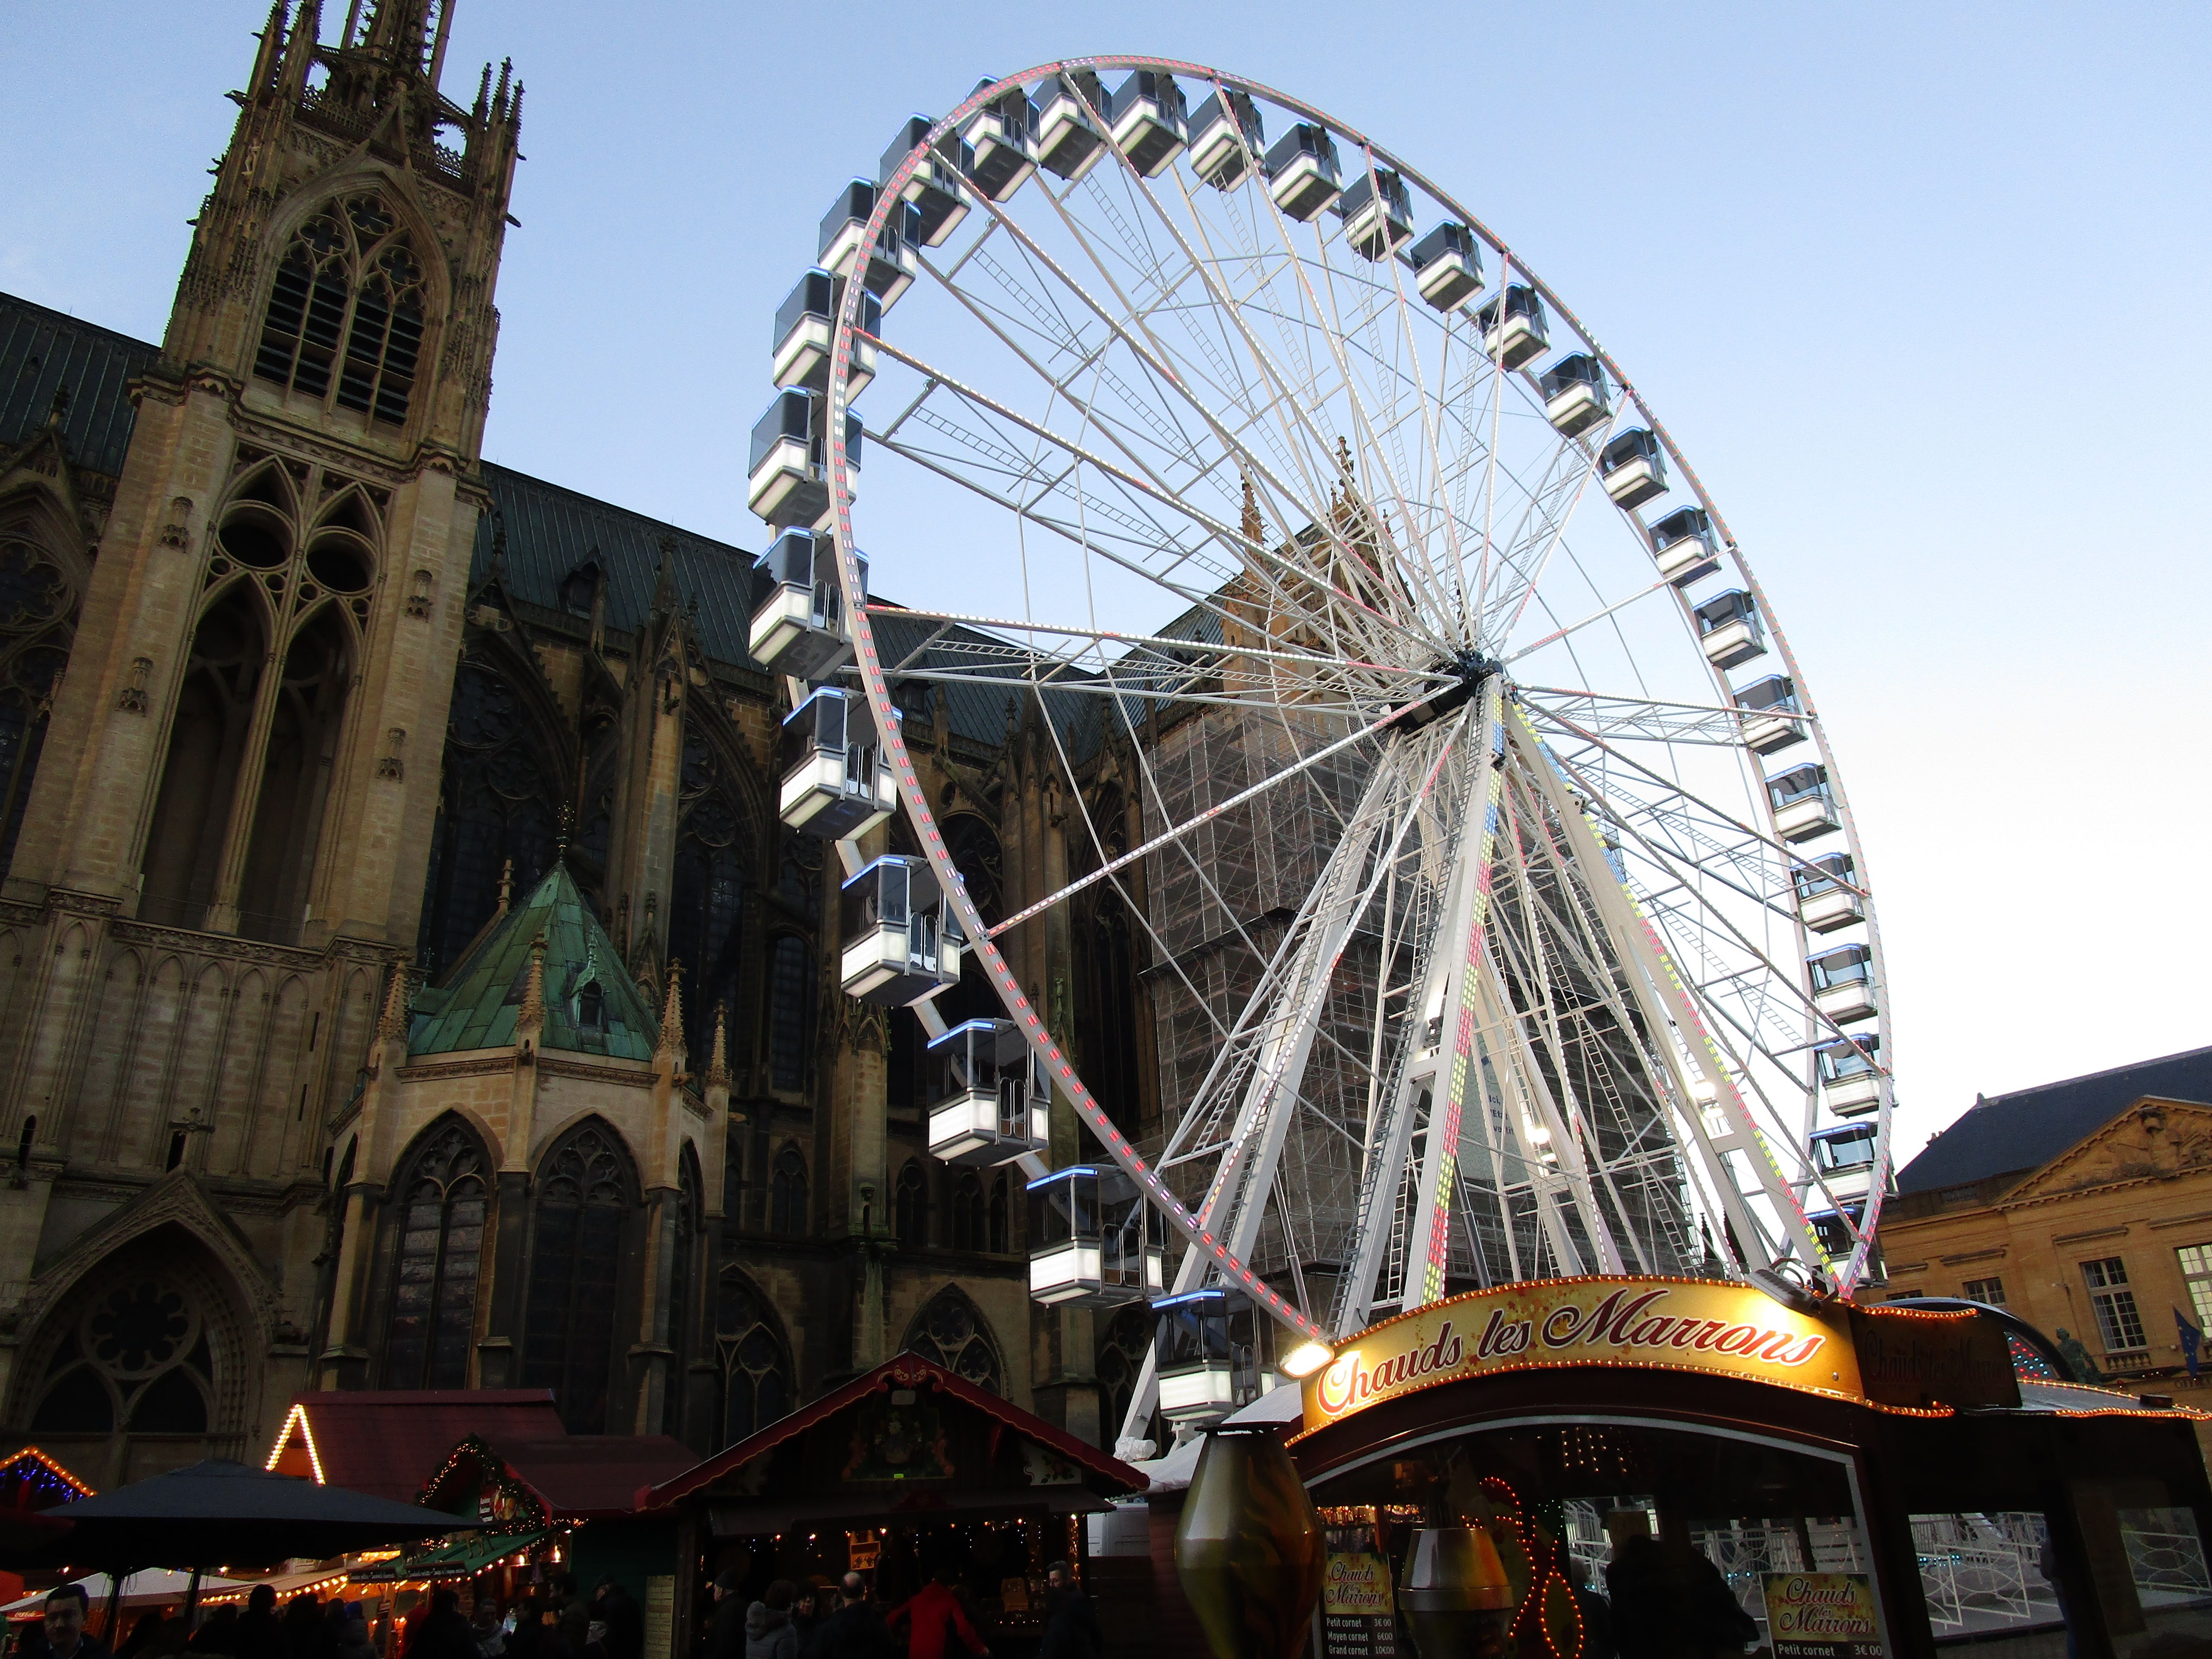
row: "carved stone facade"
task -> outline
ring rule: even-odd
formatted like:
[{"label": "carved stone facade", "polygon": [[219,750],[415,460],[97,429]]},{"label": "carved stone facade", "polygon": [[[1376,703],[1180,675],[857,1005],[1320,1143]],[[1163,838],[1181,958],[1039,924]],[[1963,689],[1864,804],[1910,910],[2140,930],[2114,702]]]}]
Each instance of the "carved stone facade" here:
[{"label": "carved stone facade", "polygon": [[[207,1455],[256,1455],[301,1389],[551,1386],[574,1429],[675,1432],[706,1451],[908,1346],[1105,1444],[1143,1346],[1136,1328],[1029,1303],[1019,1174],[951,1170],[926,1155],[927,1056],[916,1019],[850,1002],[836,984],[836,857],[776,822],[777,736],[787,699],[744,650],[757,578],[742,551],[480,461],[522,88],[488,66],[471,108],[438,94],[445,46],[423,0],[390,0],[353,39],[317,40],[316,9],[271,15],[158,349],[0,297],[0,1146],[14,1158],[0,1206],[0,1435],[43,1444],[102,1486]],[[1086,817],[1124,848],[1142,838],[1133,760],[1109,740],[1073,751],[1032,707],[971,708],[914,684],[907,726],[945,830],[987,912],[1013,909],[1069,879]],[[1139,884],[1013,935],[1010,957],[1133,1133],[1158,1127]],[[991,1010],[977,981],[947,994],[950,1017]],[[1063,1109],[1054,1160],[1081,1152]],[[869,851],[907,846],[896,820]]]}]

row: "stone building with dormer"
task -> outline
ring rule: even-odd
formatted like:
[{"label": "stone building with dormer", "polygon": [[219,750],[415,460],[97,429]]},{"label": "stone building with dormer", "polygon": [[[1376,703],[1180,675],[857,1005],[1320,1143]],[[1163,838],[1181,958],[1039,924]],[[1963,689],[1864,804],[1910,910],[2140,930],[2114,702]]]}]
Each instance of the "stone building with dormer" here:
[{"label": "stone building with dormer", "polygon": [[1889,1274],[1887,1298],[1960,1296],[2006,1307],[2054,1337],[2062,1328],[2081,1341],[2100,1372],[2125,1379],[2154,1379],[2157,1389],[2189,1388],[2176,1311],[2199,1329],[2212,1328],[2212,1048],[2199,1049],[1979,1100],[1903,1167],[1878,1231]]}]

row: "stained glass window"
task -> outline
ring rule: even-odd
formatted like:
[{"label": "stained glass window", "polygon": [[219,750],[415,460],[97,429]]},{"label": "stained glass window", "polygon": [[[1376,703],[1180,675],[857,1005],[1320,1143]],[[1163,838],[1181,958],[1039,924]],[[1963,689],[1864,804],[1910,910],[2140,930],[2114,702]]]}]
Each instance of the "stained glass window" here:
[{"label": "stained glass window", "polygon": [[1000,1365],[996,1349],[972,1303],[960,1291],[948,1286],[930,1301],[911,1323],[903,1346],[993,1394],[1005,1395]]},{"label": "stained glass window", "polygon": [[450,1120],[429,1132],[395,1188],[400,1200],[400,1231],[396,1249],[392,1316],[386,1349],[385,1385],[401,1389],[452,1389],[467,1386],[488,1206],[487,1164],[477,1139],[457,1120]]},{"label": "stained glass window", "polygon": [[611,1129],[589,1122],[569,1133],[550,1154],[540,1171],[526,1308],[522,1385],[552,1389],[569,1433],[599,1433],[606,1431],[609,1392],[615,1352],[615,1305],[625,1221],[634,1203],[635,1186],[628,1158]]}]

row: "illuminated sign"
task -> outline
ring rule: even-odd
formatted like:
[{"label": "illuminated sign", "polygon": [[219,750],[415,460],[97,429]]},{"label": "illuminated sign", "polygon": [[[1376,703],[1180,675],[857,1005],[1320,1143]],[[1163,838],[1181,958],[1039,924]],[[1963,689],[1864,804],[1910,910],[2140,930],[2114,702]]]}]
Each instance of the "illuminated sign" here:
[{"label": "illuminated sign", "polygon": [[1751,1286],[1716,1281],[1593,1277],[1526,1282],[1433,1304],[1370,1328],[1304,1382],[1304,1422],[1309,1431],[1387,1400],[1462,1378],[1531,1368],[1577,1365],[1639,1366],[1725,1374],[1826,1394],[1862,1397],[1859,1369],[1843,1307],[1797,1312]]}]

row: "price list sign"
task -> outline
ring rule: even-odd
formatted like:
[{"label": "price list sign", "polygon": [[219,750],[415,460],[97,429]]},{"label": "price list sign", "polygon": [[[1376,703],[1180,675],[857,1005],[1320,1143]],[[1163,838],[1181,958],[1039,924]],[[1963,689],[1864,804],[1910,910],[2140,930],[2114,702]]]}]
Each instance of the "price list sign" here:
[{"label": "price list sign", "polygon": [[1372,1530],[1362,1528],[1327,1532],[1326,1568],[1319,1616],[1323,1659],[1396,1659],[1398,1649],[1392,1580],[1389,1560],[1377,1549]]}]

